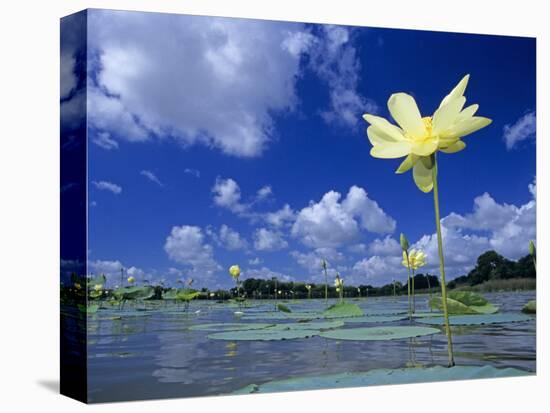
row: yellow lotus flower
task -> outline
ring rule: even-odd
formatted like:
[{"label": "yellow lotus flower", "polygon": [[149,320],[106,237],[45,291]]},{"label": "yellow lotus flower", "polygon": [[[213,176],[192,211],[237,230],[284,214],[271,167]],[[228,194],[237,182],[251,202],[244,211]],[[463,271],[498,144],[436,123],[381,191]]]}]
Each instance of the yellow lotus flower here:
[{"label": "yellow lotus flower", "polygon": [[94,284],[94,290],[97,292],[101,291],[103,287],[104,286],[100,284],[96,284],[95,286]]},{"label": "yellow lotus flower", "polygon": [[344,280],[338,275],[337,275],[334,282],[335,287],[339,288],[343,286]]},{"label": "yellow lotus flower", "polygon": [[405,252],[403,252],[403,256],[402,265],[408,267],[409,264],[411,269],[416,270],[422,266],[426,265],[426,255],[423,251],[419,250],[411,249],[408,258],[408,263],[407,260],[407,256]]},{"label": "yellow lotus flower", "polygon": [[373,147],[370,152],[372,157],[389,159],[406,157],[395,173],[404,173],[412,168],[414,180],[419,189],[425,192],[430,192],[433,187],[432,169],[434,165],[431,155],[438,151],[449,153],[455,153],[464,149],[466,144],[460,139],[490,124],[491,120],[484,117],[474,116],[478,108],[477,103],[464,108],[466,99],[463,95],[470,76],[466,75],[442,101],[439,107],[432,116],[422,117],[413,97],[405,93],[396,93],[391,95],[388,101],[388,108],[393,118],[397,122],[398,126],[381,117],[369,114],[362,115],[370,125],[367,130],[367,135]]},{"label": "yellow lotus flower", "polygon": [[305,285],[305,287],[308,291],[311,290],[312,286],[310,285]]},{"label": "yellow lotus flower", "polygon": [[229,272],[232,278],[237,279],[240,275],[241,271],[239,266],[237,265],[233,265],[229,268]]},{"label": "yellow lotus flower", "polygon": [[135,282],[135,278],[133,276],[129,276],[127,279],[128,283],[133,284]]}]

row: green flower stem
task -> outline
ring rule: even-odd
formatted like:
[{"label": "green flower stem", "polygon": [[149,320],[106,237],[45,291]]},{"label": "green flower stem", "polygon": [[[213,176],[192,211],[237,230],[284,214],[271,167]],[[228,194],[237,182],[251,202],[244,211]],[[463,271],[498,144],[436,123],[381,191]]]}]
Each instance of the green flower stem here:
[{"label": "green flower stem", "polygon": [[328,307],[328,276],[326,266],[323,266],[324,271],[325,275],[325,306]]},{"label": "green flower stem", "polygon": [[[429,292],[429,301],[431,304],[432,300],[432,294],[431,287],[430,283],[429,274],[425,277],[427,277],[428,288]],[[430,312],[432,312],[432,306],[430,303]]]},{"label": "green flower stem", "polygon": [[415,271],[413,268],[412,273],[412,313],[414,314],[416,310],[415,299]]},{"label": "green flower stem", "polygon": [[439,191],[437,177],[438,172],[437,169],[437,163],[436,154],[431,154],[432,165],[433,192],[434,198],[434,205],[437,235],[438,248],[439,262],[441,282],[442,300],[445,324],[445,329],[447,337],[448,351],[448,364],[450,368],[455,365],[453,353],[453,348],[451,331],[449,321],[445,273],[444,257],[443,250],[440,218],[439,197]]},{"label": "green flower stem", "polygon": [[405,251],[406,256],[407,260],[408,278],[407,277],[408,297],[408,312],[409,320],[413,319],[412,318],[411,301],[411,269],[410,264],[408,251]]}]

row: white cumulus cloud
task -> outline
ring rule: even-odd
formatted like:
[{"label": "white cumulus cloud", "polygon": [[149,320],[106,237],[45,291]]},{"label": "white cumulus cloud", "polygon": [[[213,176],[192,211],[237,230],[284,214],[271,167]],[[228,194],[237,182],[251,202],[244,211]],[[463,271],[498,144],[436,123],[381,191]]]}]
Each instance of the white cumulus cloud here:
[{"label": "white cumulus cloud", "polygon": [[92,86],[89,95],[89,122],[101,131],[117,131],[117,140],[142,141],[157,137],[170,136],[184,146],[200,144],[216,148],[227,154],[244,157],[259,156],[273,137],[273,113],[291,111],[297,102],[295,86],[300,70],[301,55],[295,47],[289,47],[289,38],[304,29],[304,25],[253,20],[176,15],[94,10],[89,15],[90,50],[99,57],[95,65],[97,83]]},{"label": "white cumulus cloud", "polygon": [[214,258],[212,246],[205,242],[205,236],[201,228],[195,226],[183,225],[181,226],[174,226],[171,231],[165,242],[164,249],[170,259],[188,268],[189,275],[197,277],[202,277],[209,280],[215,272],[221,270],[221,267]]},{"label": "white cumulus cloud", "polygon": [[357,241],[361,229],[377,233],[392,233],[395,228],[395,221],[382,210],[375,201],[369,199],[365,190],[353,185],[348,192],[347,196],[341,201],[341,194],[334,191],[327,192],[318,203],[311,201],[309,206],[302,209],[298,214],[292,228],[292,235],[298,238],[306,245],[313,248],[329,247],[336,248]]},{"label": "white cumulus cloud", "polygon": [[206,233],[220,246],[229,250],[233,250],[246,249],[248,246],[248,242],[243,238],[239,232],[235,230],[224,224],[222,224],[217,233],[210,227],[206,228]]},{"label": "white cumulus cloud", "polygon": [[280,232],[267,229],[268,228],[260,228],[255,231],[254,236],[254,249],[262,251],[274,251],[286,248],[288,245],[287,241],[285,240]]}]

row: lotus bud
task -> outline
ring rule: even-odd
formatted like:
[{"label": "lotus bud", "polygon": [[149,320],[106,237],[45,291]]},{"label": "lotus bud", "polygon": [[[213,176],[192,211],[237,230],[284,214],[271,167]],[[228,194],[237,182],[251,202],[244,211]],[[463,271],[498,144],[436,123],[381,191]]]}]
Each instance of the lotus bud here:
[{"label": "lotus bud", "polygon": [[403,251],[408,251],[409,247],[409,243],[404,233],[401,233],[400,236],[400,241],[401,247]]},{"label": "lotus bud", "polygon": [[133,284],[135,282],[135,278],[133,276],[129,276],[127,279],[128,283]]},{"label": "lotus bud", "polygon": [[532,256],[536,256],[536,248],[534,243],[531,239],[531,241],[529,241],[529,254]]}]

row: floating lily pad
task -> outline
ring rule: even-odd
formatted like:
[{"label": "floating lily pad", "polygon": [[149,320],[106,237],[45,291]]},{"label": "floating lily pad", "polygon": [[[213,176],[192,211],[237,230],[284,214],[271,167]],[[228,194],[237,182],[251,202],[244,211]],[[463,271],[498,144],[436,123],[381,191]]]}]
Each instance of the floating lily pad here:
[{"label": "floating lily pad", "polygon": [[439,317],[443,316],[443,313],[441,312],[418,312],[412,314],[414,318],[418,318],[435,317]]},{"label": "floating lily pad", "polygon": [[531,375],[531,372],[513,368],[505,368],[501,369],[486,365],[488,366],[457,366],[450,368],[439,366],[424,368],[378,369],[365,372],[346,373],[318,376],[308,376],[268,382],[260,385],[252,384],[233,393],[237,394],[262,393],[296,391],[335,388],[360,387],[376,385],[393,384],[403,384],[427,382],[457,380],[463,380]]},{"label": "floating lily pad", "polygon": [[292,313],[274,312],[269,313],[255,313],[251,314],[247,313],[244,315],[243,320],[282,320],[286,319],[299,320],[311,320],[317,318],[322,318],[322,314],[318,313]]},{"label": "floating lily pad", "polygon": [[233,331],[239,331],[263,329],[274,325],[272,324],[258,323],[212,323],[208,324],[201,324],[195,325],[190,327],[189,330],[198,331],[212,331],[216,332]]},{"label": "floating lily pad", "polygon": [[231,331],[216,333],[208,335],[208,338],[216,340],[243,341],[262,341],[285,340],[305,338],[308,338],[319,334],[319,330],[308,330],[290,329],[286,330],[274,329],[260,329],[258,330]]},{"label": "floating lily pad", "polygon": [[342,329],[323,332],[319,336],[332,339],[345,340],[370,341],[399,339],[423,336],[440,333],[439,329],[423,327],[409,326],[395,326],[391,327],[370,327],[347,329]]},{"label": "floating lily pad", "polygon": [[355,304],[351,303],[342,302],[342,303],[335,304],[331,306],[326,310],[324,311],[323,316],[327,318],[344,317],[356,317],[363,316],[364,314],[363,310]]},{"label": "floating lily pad", "polygon": [[[498,307],[488,303],[488,304],[476,306],[472,305],[467,305],[451,298],[447,298],[447,306],[449,314],[463,315],[464,314],[490,314],[498,312]],[[433,297],[430,301],[430,306],[439,310],[443,309],[441,297]]]},{"label": "floating lily pad", "polygon": [[536,300],[529,300],[522,309],[522,312],[529,314],[536,314]]},{"label": "floating lily pad", "polygon": [[282,312],[287,313],[291,313],[291,311],[286,305],[282,304],[278,303],[280,304],[277,304],[277,309]]},{"label": "floating lily pad", "polygon": [[356,317],[346,318],[342,320],[346,323],[386,323],[398,321],[409,318],[405,315],[386,316],[380,315],[371,315],[373,316],[368,316]]},{"label": "floating lily pad", "polygon": [[277,324],[270,327],[269,326],[269,330],[275,329],[280,330],[325,330],[337,328],[344,326],[344,321],[337,320],[339,321],[331,321],[311,322],[295,323],[291,323]]},{"label": "floating lily pad", "polygon": [[483,296],[477,293],[469,291],[450,291],[448,294],[448,298],[458,301],[468,306],[484,306],[490,303],[483,297]]},{"label": "floating lily pad", "polygon": [[119,300],[129,300],[140,299],[144,300],[153,297],[155,293],[154,288],[150,286],[134,286],[130,287],[122,287],[113,291],[113,296]]},{"label": "floating lily pad", "polygon": [[[450,325],[478,325],[500,323],[506,323],[528,321],[533,319],[527,315],[508,313],[502,313],[500,314],[483,314],[473,315],[451,316],[449,318]],[[444,317],[434,317],[430,318],[424,318],[415,321],[425,324],[440,325],[445,324]]]}]

